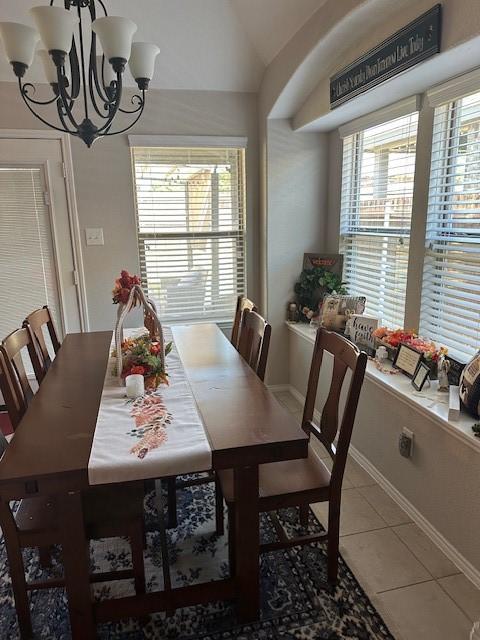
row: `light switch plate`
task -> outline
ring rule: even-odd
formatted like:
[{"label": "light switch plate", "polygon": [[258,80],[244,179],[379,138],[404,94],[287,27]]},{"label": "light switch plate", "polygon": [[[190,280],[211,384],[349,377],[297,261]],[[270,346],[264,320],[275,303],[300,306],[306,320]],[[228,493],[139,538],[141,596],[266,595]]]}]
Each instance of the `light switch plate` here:
[{"label": "light switch plate", "polygon": [[85,228],[86,242],[87,245],[104,245],[103,228]]}]

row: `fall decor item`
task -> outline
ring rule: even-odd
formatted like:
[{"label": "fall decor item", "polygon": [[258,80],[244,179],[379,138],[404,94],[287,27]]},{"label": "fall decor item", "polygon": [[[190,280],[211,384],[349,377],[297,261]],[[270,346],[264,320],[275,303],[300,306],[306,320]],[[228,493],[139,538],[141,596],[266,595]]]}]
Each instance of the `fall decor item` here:
[{"label": "fall decor item", "polygon": [[401,344],[406,345],[422,353],[424,360],[430,369],[430,379],[437,379],[437,365],[440,358],[445,357],[449,350],[444,346],[439,347],[432,341],[419,336],[413,330],[397,329],[388,329],[385,327],[380,327],[371,334],[377,339],[377,346],[384,345],[389,353],[390,360],[395,357],[396,351]]},{"label": "fall decor item", "polygon": [[300,312],[300,321],[309,322],[314,316],[318,315],[325,295],[334,293],[339,294],[346,294],[347,291],[340,275],[331,272],[327,269],[321,266],[317,266],[310,268],[306,268],[301,272],[300,277],[294,287],[294,291],[297,298],[297,302]]},{"label": "fall decor item", "polygon": [[461,401],[464,406],[469,413],[476,417],[480,417],[480,351],[478,351],[468,364],[464,368],[460,378],[459,393]]},{"label": "fall decor item", "polygon": [[[115,287],[113,291],[113,304],[119,304],[115,329],[115,347],[117,363],[117,375],[122,385],[126,375],[138,373],[144,375],[146,388],[156,388],[160,382],[166,382],[165,357],[165,347],[162,327],[157,315],[154,303],[147,298],[140,284],[140,279],[135,275],[130,275],[127,271],[123,270],[119,279],[115,280]],[[144,311],[144,324],[149,333],[148,339],[143,336],[134,340],[134,345],[127,341],[123,342],[123,323],[128,313],[138,304],[142,304]]]}]

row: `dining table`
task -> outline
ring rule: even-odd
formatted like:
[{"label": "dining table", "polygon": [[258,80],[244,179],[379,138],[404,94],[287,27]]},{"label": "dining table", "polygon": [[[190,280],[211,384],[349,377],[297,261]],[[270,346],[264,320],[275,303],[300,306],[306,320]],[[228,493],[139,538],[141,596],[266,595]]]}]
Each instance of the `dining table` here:
[{"label": "dining table", "polygon": [[[211,449],[212,470],[233,469],[237,516],[235,520],[235,573],[227,578],[157,591],[94,602],[91,595],[89,568],[89,542],[85,537],[81,493],[89,488],[89,462],[112,344],[112,331],[88,332],[68,334],[32,401],[0,463],[0,497],[4,500],[16,500],[41,495],[56,496],[59,511],[65,584],[72,638],[86,640],[96,638],[96,624],[131,617],[144,617],[152,613],[220,600],[233,600],[239,620],[247,622],[258,618],[260,611],[259,465],[308,457],[308,438],[296,419],[278,402],[274,395],[247,364],[215,323],[170,326],[170,330]],[[151,468],[151,480],[158,477]]]}]

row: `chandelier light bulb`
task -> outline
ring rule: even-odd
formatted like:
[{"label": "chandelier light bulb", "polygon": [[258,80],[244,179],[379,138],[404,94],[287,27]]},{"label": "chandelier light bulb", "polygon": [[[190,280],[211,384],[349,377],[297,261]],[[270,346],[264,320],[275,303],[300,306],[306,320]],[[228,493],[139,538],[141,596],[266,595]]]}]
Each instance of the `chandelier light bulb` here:
[{"label": "chandelier light bulb", "polygon": [[117,77],[113,70],[111,65],[107,59],[104,60],[104,56],[98,54],[97,59],[97,65],[98,75],[101,81],[102,79],[102,64],[103,66],[103,78],[104,84],[107,88],[112,82],[116,81]]},{"label": "chandelier light bulb", "polygon": [[28,67],[30,67],[33,61],[36,45],[40,38],[38,32],[32,27],[18,23],[12,22],[0,22],[0,36],[2,41],[6,56],[12,65],[18,64],[23,71],[22,75]]},{"label": "chandelier light bulb", "polygon": [[92,24],[92,30],[95,32],[99,39],[106,58],[110,63],[113,60],[123,60],[125,63],[130,58],[133,36],[137,29],[137,25],[131,19],[115,16],[105,16],[95,20]]},{"label": "chandelier light bulb", "polygon": [[34,20],[40,34],[42,42],[48,52],[56,51],[68,54],[71,49],[74,30],[79,21],[75,14],[71,11],[60,7],[52,6],[38,6],[30,9],[30,13]]},{"label": "chandelier light bulb", "polygon": [[[153,76],[156,56],[161,52],[158,46],[154,44],[141,42],[135,42],[132,44],[131,55],[129,61],[129,67],[133,77],[141,89],[148,87],[148,82]],[[147,81],[147,86],[145,87],[141,81]]]}]

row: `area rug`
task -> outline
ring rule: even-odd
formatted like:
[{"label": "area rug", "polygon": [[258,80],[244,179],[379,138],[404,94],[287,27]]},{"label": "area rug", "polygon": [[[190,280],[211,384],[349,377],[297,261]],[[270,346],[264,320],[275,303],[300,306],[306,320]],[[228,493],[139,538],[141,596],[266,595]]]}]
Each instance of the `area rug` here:
[{"label": "area rug", "polygon": [[[180,609],[170,618],[161,613],[153,615],[143,627],[135,620],[126,620],[119,623],[98,625],[98,638],[102,640],[271,640],[275,639],[290,640],[394,640],[386,626],[344,561],[340,561],[338,586],[333,590],[326,585],[326,554],[323,544],[313,544],[306,547],[274,552],[264,555],[261,561],[261,619],[254,624],[242,625],[236,619],[233,603],[222,602]],[[182,491],[179,495],[178,513],[179,528],[168,532],[172,581],[174,585],[185,585],[226,576],[228,572],[227,538],[215,536],[213,485],[199,485]],[[70,637],[67,606],[63,589],[34,592],[30,598],[35,639],[66,640]],[[152,492],[145,498],[148,546],[146,552],[147,590],[163,587],[158,524],[157,500]],[[0,537],[0,638],[19,638],[4,545]],[[91,562],[97,571],[130,567],[129,545],[123,538],[93,542],[91,546]],[[134,593],[129,581],[95,585],[95,598],[101,598]],[[39,568],[36,550],[27,550],[24,554],[29,579],[45,577],[49,574]],[[280,520],[291,533],[299,530],[297,510],[281,511]],[[267,514],[261,520],[262,541],[271,541],[276,536]],[[61,573],[61,554],[57,549],[51,574]],[[317,532],[322,529],[311,512],[309,532]]]}]

